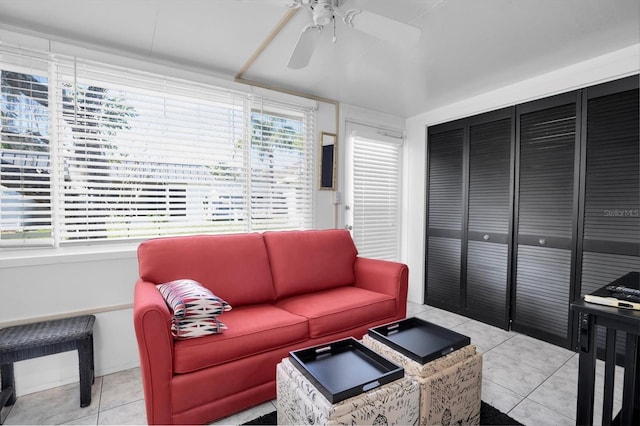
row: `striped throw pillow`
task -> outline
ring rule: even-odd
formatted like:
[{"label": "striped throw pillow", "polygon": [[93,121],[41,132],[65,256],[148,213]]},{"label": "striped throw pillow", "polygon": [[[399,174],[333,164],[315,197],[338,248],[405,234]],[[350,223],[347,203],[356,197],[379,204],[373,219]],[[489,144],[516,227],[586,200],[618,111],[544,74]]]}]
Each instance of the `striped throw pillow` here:
[{"label": "striped throw pillow", "polygon": [[208,289],[196,281],[189,279],[181,279],[157,285],[157,287],[168,305],[172,310],[174,315],[177,319],[211,318],[230,310],[231,306],[227,302],[215,295]]},{"label": "striped throw pillow", "polygon": [[216,318],[178,319],[174,317],[171,328],[172,335],[177,339],[187,339],[200,337],[212,334],[218,334],[228,328]]}]

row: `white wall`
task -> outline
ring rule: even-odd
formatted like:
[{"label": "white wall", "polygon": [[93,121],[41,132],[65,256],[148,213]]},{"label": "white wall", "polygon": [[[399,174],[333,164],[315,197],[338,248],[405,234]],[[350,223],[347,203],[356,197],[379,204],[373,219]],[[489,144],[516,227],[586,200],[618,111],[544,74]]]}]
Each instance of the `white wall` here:
[{"label": "white wall", "polygon": [[[41,250],[9,256],[6,251],[2,252],[0,260],[0,327],[29,321],[35,318],[45,318],[63,316],[69,313],[95,313],[94,340],[96,368],[97,375],[102,375],[134,367],[138,364],[131,309],[133,286],[137,277],[137,262],[135,256],[135,247],[129,246],[106,252],[94,251],[90,254],[59,251],[54,255],[51,249],[48,254]],[[19,395],[78,381],[78,360],[76,352],[69,352],[15,363],[16,387]]]},{"label": "white wall", "polygon": [[[338,128],[336,105],[324,103],[319,103],[319,107],[316,116],[317,120],[316,137],[317,139],[314,151],[314,187],[315,191],[314,216],[314,227],[317,229],[329,229],[338,227],[336,217],[336,208],[334,204],[334,191],[328,190],[318,190],[319,186],[319,166],[320,149],[321,143],[319,139],[320,132],[337,133],[337,126]],[[333,161],[337,161],[337,166],[342,167],[339,153]],[[340,148],[340,144],[338,140],[338,149]]]},{"label": "white wall", "polygon": [[425,272],[424,262],[426,172],[426,127],[432,125],[457,119],[529,101],[628,76],[640,72],[640,44],[616,51],[545,74],[449,105],[445,105],[410,118],[406,122],[407,140],[405,152],[407,161],[405,178],[408,203],[405,212],[406,217],[404,230],[406,253],[404,260],[409,265],[409,300],[422,304],[424,297],[424,288]]}]

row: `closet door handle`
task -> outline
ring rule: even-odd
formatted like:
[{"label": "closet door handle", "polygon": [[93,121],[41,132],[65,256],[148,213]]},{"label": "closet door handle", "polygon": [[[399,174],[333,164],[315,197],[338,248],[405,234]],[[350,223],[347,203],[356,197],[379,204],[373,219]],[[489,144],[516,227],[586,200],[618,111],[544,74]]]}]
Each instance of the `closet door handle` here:
[{"label": "closet door handle", "polygon": [[484,239],[482,240],[488,241],[490,239],[490,235],[488,234],[484,234],[482,238]]},{"label": "closet door handle", "polygon": [[543,246],[546,245],[546,239],[544,238],[540,238],[538,241],[539,244]]}]

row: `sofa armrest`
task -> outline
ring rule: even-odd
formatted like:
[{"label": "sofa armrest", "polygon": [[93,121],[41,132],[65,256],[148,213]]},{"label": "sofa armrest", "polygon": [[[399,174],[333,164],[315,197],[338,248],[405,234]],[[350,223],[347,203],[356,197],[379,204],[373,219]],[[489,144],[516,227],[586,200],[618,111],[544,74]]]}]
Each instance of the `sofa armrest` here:
[{"label": "sofa armrest", "polygon": [[399,317],[403,319],[406,315],[406,310],[408,287],[408,269],[407,265],[401,263],[368,258],[357,257],[355,263],[354,267],[356,286],[365,289],[393,296],[396,300],[396,309]]},{"label": "sofa armrest", "polygon": [[135,332],[138,346],[148,424],[168,424],[173,422],[171,411],[171,388],[170,384],[173,373],[173,362],[174,342],[171,332],[171,314],[162,296],[153,283],[139,279],[135,284],[133,311]]}]

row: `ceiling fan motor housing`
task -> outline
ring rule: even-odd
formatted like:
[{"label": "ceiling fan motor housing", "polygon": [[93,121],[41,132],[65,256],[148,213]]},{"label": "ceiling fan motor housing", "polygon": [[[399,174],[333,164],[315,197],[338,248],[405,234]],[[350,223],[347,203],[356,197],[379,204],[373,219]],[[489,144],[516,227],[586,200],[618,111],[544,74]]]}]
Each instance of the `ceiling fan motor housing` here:
[{"label": "ceiling fan motor housing", "polygon": [[322,26],[329,24],[334,19],[334,14],[333,5],[334,1],[330,0],[317,0],[316,4],[313,8],[313,19],[315,24]]}]

